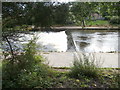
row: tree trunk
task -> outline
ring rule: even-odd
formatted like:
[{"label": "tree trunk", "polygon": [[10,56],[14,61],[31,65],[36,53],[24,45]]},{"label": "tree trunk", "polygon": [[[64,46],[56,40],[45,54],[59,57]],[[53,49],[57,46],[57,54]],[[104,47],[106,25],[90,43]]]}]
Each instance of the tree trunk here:
[{"label": "tree trunk", "polygon": [[85,20],[82,20],[82,27],[83,27],[87,26],[85,24]]},{"label": "tree trunk", "polygon": [[11,54],[12,55],[12,59],[14,59],[14,55],[12,47],[9,40],[8,39],[6,35],[5,37],[4,37],[9,45]]}]

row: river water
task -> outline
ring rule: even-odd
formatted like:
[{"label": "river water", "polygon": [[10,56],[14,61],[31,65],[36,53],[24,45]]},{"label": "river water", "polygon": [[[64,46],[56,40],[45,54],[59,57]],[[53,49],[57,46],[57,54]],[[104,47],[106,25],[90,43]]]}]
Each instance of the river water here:
[{"label": "river water", "polygon": [[[117,31],[106,31],[102,30],[102,31],[84,30],[85,31],[77,30],[72,30],[68,31],[52,32],[34,32],[34,36],[36,36],[38,37],[37,44],[40,45],[40,48],[37,49],[47,52],[45,51],[54,52],[64,52],[68,51],[67,52],[71,51],[88,52],[116,52],[120,51],[118,49],[118,40],[119,36]],[[26,34],[25,37],[20,38],[20,40],[22,40],[25,42],[21,42],[22,44],[26,42],[23,40],[30,40],[33,36],[33,35]]]},{"label": "river water", "polygon": [[[39,45],[38,50],[44,51],[47,52],[69,52],[73,51],[86,52],[90,53],[91,52],[116,52],[120,51],[119,49],[118,51],[118,40],[120,40],[119,34],[118,31],[112,31],[98,30],[100,31],[87,30],[81,31],[83,30],[66,30],[68,31],[52,32],[42,32],[38,31],[36,32],[32,32],[32,34],[20,34],[20,36],[23,36],[18,39],[22,42],[16,42],[12,43],[12,47],[14,48],[18,47],[22,47],[23,45],[24,44],[28,42],[28,40],[32,40],[30,39],[34,36],[38,37],[37,41],[37,45]],[[4,46],[5,48],[7,47],[5,46]],[[8,45],[7,46],[8,48]]]}]

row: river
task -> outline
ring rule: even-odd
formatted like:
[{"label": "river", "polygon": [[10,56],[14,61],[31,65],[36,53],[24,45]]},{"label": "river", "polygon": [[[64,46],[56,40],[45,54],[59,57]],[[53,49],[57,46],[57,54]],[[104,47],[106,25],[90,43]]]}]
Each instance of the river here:
[{"label": "river", "polygon": [[[101,30],[103,31],[84,30],[85,31],[79,30],[67,30],[69,31],[52,32],[43,32],[37,31],[39,32],[34,32],[34,36],[39,37],[38,38],[37,43],[40,47],[39,50],[47,52],[67,52],[71,51],[88,52],[116,52],[120,51],[118,49],[118,38],[120,38],[118,32],[119,31],[109,31]],[[20,42],[23,44],[27,42],[27,40],[30,40],[33,36],[33,35],[26,34],[26,36],[25,34],[23,38],[22,36],[19,40],[21,40],[24,42]]]},{"label": "river", "polygon": [[[30,41],[32,37],[35,36],[38,38],[37,41],[37,45],[39,45],[38,51],[39,50],[46,52],[69,52],[73,51],[84,52],[92,53],[90,52],[119,52],[120,50],[118,50],[118,40],[120,40],[119,32],[117,31],[113,31],[101,30],[97,31],[93,30],[66,30],[68,31],[52,32],[43,32],[39,31],[35,32],[30,32],[33,34],[21,34],[20,32],[19,36],[22,36],[19,38],[20,42],[18,41],[14,42],[14,41],[11,42],[13,47],[14,48],[18,47],[22,47],[24,44],[28,42],[29,39]],[[8,47],[8,45],[4,46],[5,45],[4,43],[3,48]]]}]

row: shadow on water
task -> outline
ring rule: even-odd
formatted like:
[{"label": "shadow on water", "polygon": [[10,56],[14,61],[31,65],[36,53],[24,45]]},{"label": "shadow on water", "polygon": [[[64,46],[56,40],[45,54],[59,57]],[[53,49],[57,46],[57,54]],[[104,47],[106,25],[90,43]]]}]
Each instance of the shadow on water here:
[{"label": "shadow on water", "polygon": [[94,37],[84,36],[76,36],[81,40],[87,40],[92,38]]},{"label": "shadow on water", "polygon": [[84,42],[80,42],[80,44],[79,44],[81,49],[83,49],[89,45],[90,45],[90,43]]},{"label": "shadow on water", "polygon": [[79,49],[79,51],[84,51],[86,47],[90,45],[90,43],[86,42],[82,42],[76,41],[77,46]]},{"label": "shadow on water", "polygon": [[[41,45],[41,51],[48,52],[57,52],[58,50],[55,46],[54,44],[49,44],[51,43],[48,44],[44,46]],[[40,49],[39,47],[38,49]]]}]

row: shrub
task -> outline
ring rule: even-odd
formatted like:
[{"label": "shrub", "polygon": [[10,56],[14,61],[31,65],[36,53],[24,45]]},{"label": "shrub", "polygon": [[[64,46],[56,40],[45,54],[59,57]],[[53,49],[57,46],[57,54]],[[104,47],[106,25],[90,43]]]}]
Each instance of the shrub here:
[{"label": "shrub", "polygon": [[36,52],[37,52],[36,49],[36,40],[34,39],[30,41],[26,46],[24,53],[19,54],[21,55],[17,55],[14,57],[14,61],[12,58],[9,58],[5,60],[3,60],[3,64],[2,69],[3,70],[2,74],[3,78],[3,83],[2,81],[3,88],[17,88],[24,87],[22,88],[28,87],[26,88],[34,87],[38,87],[36,86],[43,87],[50,87],[50,75],[51,71],[49,67],[48,66],[48,65],[43,64],[44,59],[41,55],[37,55]]},{"label": "shrub", "polygon": [[112,88],[120,88],[120,72],[118,71],[116,72],[115,70],[112,78],[113,80],[111,87]]},{"label": "shrub", "polygon": [[70,77],[76,78],[79,79],[82,77],[93,77],[91,78],[98,77],[100,74],[100,69],[98,69],[99,65],[95,64],[95,59],[94,55],[91,59],[90,56],[88,56],[84,54],[82,55],[78,55],[78,58],[75,57],[75,59],[73,63],[73,67],[71,69],[70,74],[69,72]]},{"label": "shrub", "polygon": [[105,16],[105,20],[110,20],[111,16]]},{"label": "shrub", "polygon": [[120,24],[120,17],[116,16],[114,16],[110,19],[110,23],[113,24]]}]

